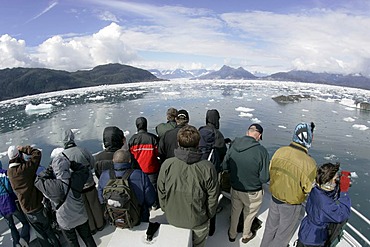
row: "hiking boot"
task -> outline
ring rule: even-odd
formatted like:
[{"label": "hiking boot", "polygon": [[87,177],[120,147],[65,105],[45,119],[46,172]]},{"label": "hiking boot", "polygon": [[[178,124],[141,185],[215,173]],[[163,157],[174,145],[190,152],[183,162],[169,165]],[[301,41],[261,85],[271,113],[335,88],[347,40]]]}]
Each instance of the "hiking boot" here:
[{"label": "hiking boot", "polygon": [[254,232],[253,235],[251,237],[247,238],[242,238],[242,242],[246,244],[247,243],[255,237],[256,235]]}]

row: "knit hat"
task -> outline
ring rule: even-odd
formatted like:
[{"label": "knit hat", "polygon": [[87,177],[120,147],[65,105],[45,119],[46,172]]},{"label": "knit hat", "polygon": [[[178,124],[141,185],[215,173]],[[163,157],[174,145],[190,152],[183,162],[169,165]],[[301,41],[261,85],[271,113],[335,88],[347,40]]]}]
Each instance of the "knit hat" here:
[{"label": "knit hat", "polygon": [[295,128],[292,140],[294,142],[304,146],[308,149],[311,147],[313,136],[313,131],[314,125],[312,122],[311,124],[305,123],[299,123]]},{"label": "knit hat", "polygon": [[8,156],[9,160],[12,160],[16,158],[17,156],[18,158],[19,152],[19,151],[16,146],[12,145],[13,146],[9,146],[8,151]]}]

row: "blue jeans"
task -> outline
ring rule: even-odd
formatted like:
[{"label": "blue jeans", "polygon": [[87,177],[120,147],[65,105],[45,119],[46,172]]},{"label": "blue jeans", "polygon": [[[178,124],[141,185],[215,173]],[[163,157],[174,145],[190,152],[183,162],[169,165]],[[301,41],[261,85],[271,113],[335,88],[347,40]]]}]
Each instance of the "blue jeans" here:
[{"label": "blue jeans", "polygon": [[86,221],[86,222],[76,227],[69,230],[62,229],[63,234],[66,239],[67,242],[70,247],[77,247],[81,246],[79,245],[77,236],[76,232],[76,230],[87,247],[95,247],[97,246],[94,240],[90,231],[90,229],[88,221]]},{"label": "blue jeans", "polygon": [[[30,240],[30,226],[23,212],[16,209],[16,211],[12,214],[5,216],[4,217],[9,227],[13,241],[13,246],[15,246],[20,243],[19,242],[20,238],[23,238],[28,244]],[[14,222],[13,215],[22,223],[22,227],[21,234],[19,234]]]},{"label": "blue jeans", "polygon": [[39,210],[35,212],[29,213],[26,214],[26,218],[27,216],[29,222],[35,230],[38,242],[39,242],[42,247],[61,247],[60,243],[52,229],[50,224],[51,220],[47,217],[43,207]]}]

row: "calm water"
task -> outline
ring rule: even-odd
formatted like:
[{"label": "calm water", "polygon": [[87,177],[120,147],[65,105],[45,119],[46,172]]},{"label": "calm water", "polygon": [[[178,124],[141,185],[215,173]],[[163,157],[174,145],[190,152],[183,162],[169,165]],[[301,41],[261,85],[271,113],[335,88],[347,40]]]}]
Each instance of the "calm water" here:
[{"label": "calm water", "polygon": [[[370,188],[369,172],[370,156],[369,152],[370,136],[370,111],[362,111],[353,107],[353,98],[363,98],[370,101],[370,91],[329,86],[298,83],[249,81],[200,81],[179,80],[177,81],[119,85],[66,91],[0,102],[0,143],[1,161],[7,166],[6,150],[9,145],[21,145],[34,144],[43,150],[42,164],[46,166],[50,160],[50,154],[53,149],[62,145],[61,140],[63,131],[68,128],[75,129],[77,144],[86,147],[94,154],[102,149],[102,134],[105,127],[115,125],[125,131],[129,139],[136,130],[135,119],[140,116],[148,118],[149,131],[155,133],[154,129],[157,124],[165,121],[165,111],[170,107],[189,110],[190,124],[199,127],[205,124],[205,114],[207,109],[218,109],[221,115],[221,130],[225,137],[233,138],[244,135],[247,128],[252,122],[259,122],[264,128],[262,144],[266,147],[271,156],[277,148],[290,143],[293,129],[297,123],[314,121],[316,125],[313,144],[310,153],[320,165],[325,162],[341,162],[343,169],[356,172],[358,177],[353,179],[353,185],[350,191],[354,207],[370,219],[369,197],[367,192]],[[316,97],[312,100],[305,100],[289,104],[277,104],[271,97],[284,94],[309,94]],[[350,222],[360,227],[365,236],[370,236],[369,226],[358,223],[356,218],[352,217]],[[26,107],[42,104],[47,104],[46,109],[41,110],[39,105],[34,111],[25,111]]]}]

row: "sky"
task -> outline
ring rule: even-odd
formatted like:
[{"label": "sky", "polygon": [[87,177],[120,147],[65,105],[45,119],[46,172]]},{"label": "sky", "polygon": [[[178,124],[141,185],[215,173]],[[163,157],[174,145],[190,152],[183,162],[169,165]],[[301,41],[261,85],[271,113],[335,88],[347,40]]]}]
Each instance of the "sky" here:
[{"label": "sky", "polygon": [[98,65],[110,63],[121,63],[145,69],[204,69],[217,70],[226,65],[236,68],[241,67],[253,73],[257,72],[268,74],[293,70],[306,70],[317,72],[370,75],[370,0],[253,0],[137,0],[133,1],[117,0],[39,0],[35,1],[23,0],[2,0],[0,10],[0,69],[19,67],[40,67],[71,71],[90,69]]}]

